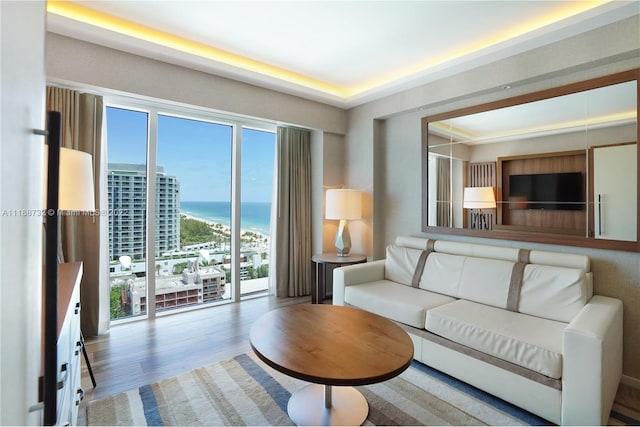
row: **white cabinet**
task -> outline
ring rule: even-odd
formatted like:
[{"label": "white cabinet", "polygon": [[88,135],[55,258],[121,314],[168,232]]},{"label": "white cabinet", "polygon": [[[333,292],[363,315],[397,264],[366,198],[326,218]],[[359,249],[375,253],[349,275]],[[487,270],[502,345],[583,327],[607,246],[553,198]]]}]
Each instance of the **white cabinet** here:
[{"label": "white cabinet", "polygon": [[635,242],[637,238],[637,183],[635,178],[637,174],[637,144],[632,144],[599,147],[594,147],[593,152],[594,214],[594,237],[598,239],[629,241]]},{"label": "white cabinet", "polygon": [[57,425],[65,426],[76,425],[79,404],[83,394],[81,387],[81,356],[82,348],[80,322],[80,281],[82,274],[82,263],[66,263],[59,266],[58,315],[58,330],[57,353],[58,360]]}]

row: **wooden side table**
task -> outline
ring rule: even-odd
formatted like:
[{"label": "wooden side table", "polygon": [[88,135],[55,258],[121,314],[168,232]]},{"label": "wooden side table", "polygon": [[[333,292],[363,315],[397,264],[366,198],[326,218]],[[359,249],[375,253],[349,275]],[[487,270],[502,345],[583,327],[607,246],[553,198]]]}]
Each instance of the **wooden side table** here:
[{"label": "wooden side table", "polygon": [[366,256],[357,254],[351,254],[347,256],[338,256],[333,253],[325,253],[321,254],[317,254],[312,257],[312,264],[314,276],[314,280],[312,282],[312,304],[322,304],[326,293],[326,280],[328,269],[331,274],[333,268],[366,262]]}]

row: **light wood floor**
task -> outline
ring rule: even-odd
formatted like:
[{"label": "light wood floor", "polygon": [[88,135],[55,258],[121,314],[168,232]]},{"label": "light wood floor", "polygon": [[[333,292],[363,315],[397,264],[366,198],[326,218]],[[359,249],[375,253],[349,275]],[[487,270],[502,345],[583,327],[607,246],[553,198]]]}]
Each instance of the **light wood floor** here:
[{"label": "light wood floor", "polygon": [[[93,388],[84,361],[82,368],[82,385],[86,396],[79,407],[78,425],[86,425],[86,404],[91,401],[143,386],[212,363],[221,361],[251,351],[248,339],[251,326],[264,312],[291,304],[310,303],[310,297],[280,299],[270,296],[250,299],[242,302],[215,306],[159,317],[152,321],[142,320],[113,326],[109,335],[99,338],[87,338],[86,347],[98,386]],[[621,385],[616,399],[617,403],[640,411],[640,390]]]},{"label": "light wood floor", "polygon": [[86,338],[85,345],[97,384],[94,389],[83,359],[82,372],[82,386],[85,391],[85,396],[80,406],[78,421],[79,425],[86,425],[86,406],[87,402],[133,389],[148,384],[250,351],[249,332],[252,325],[262,314],[270,310],[292,304],[310,303],[310,297],[296,298],[277,298],[270,295],[245,300],[240,303],[225,304],[159,317],[154,320],[143,320],[112,326],[110,333],[102,338]]}]

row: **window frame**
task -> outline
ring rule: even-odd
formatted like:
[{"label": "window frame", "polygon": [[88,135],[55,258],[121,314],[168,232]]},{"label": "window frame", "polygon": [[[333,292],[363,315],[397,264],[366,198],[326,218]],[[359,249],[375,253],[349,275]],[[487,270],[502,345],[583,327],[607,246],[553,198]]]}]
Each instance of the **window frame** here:
[{"label": "window frame", "polygon": [[[146,169],[147,177],[155,177],[157,172],[158,122],[159,115],[232,127],[231,186],[231,255],[232,263],[231,280],[232,284],[231,299],[217,303],[222,304],[241,301],[240,283],[241,217],[240,219],[242,157],[242,128],[277,134],[277,121],[235,114],[202,107],[161,100],[122,95],[103,94],[105,133],[106,134],[106,108],[116,108],[146,113],[148,118],[147,126]],[[156,259],[155,247],[156,231],[155,217],[156,213],[156,180],[147,178],[146,191],[146,216],[145,220],[146,234],[146,248],[145,271],[155,271]],[[200,305],[167,311],[156,312],[155,303],[156,279],[154,274],[146,274],[147,309],[144,315],[127,317],[120,319],[110,319],[112,325],[131,321],[154,318],[204,307]],[[105,234],[109,237],[109,229]],[[106,136],[105,144],[109,143]],[[105,161],[105,166],[108,162],[108,157]],[[105,174],[109,173],[105,167]],[[210,303],[203,306],[209,307]]]}]

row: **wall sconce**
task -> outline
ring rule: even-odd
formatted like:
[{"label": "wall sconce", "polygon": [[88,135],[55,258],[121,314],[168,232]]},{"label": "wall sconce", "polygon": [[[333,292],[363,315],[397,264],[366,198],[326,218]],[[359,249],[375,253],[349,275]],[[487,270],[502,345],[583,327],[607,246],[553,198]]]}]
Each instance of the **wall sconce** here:
[{"label": "wall sconce", "polygon": [[336,235],[335,244],[337,256],[348,256],[351,248],[351,241],[347,223],[348,220],[361,219],[361,192],[357,190],[347,189],[331,189],[326,191],[326,209],[325,218],[332,220],[340,220]]},{"label": "wall sconce", "polygon": [[491,209],[496,208],[496,201],[493,187],[465,187],[463,197],[463,208],[468,209],[477,210],[471,213],[471,228],[480,230],[484,229],[488,231],[491,227],[485,213],[482,212],[482,209]]}]

